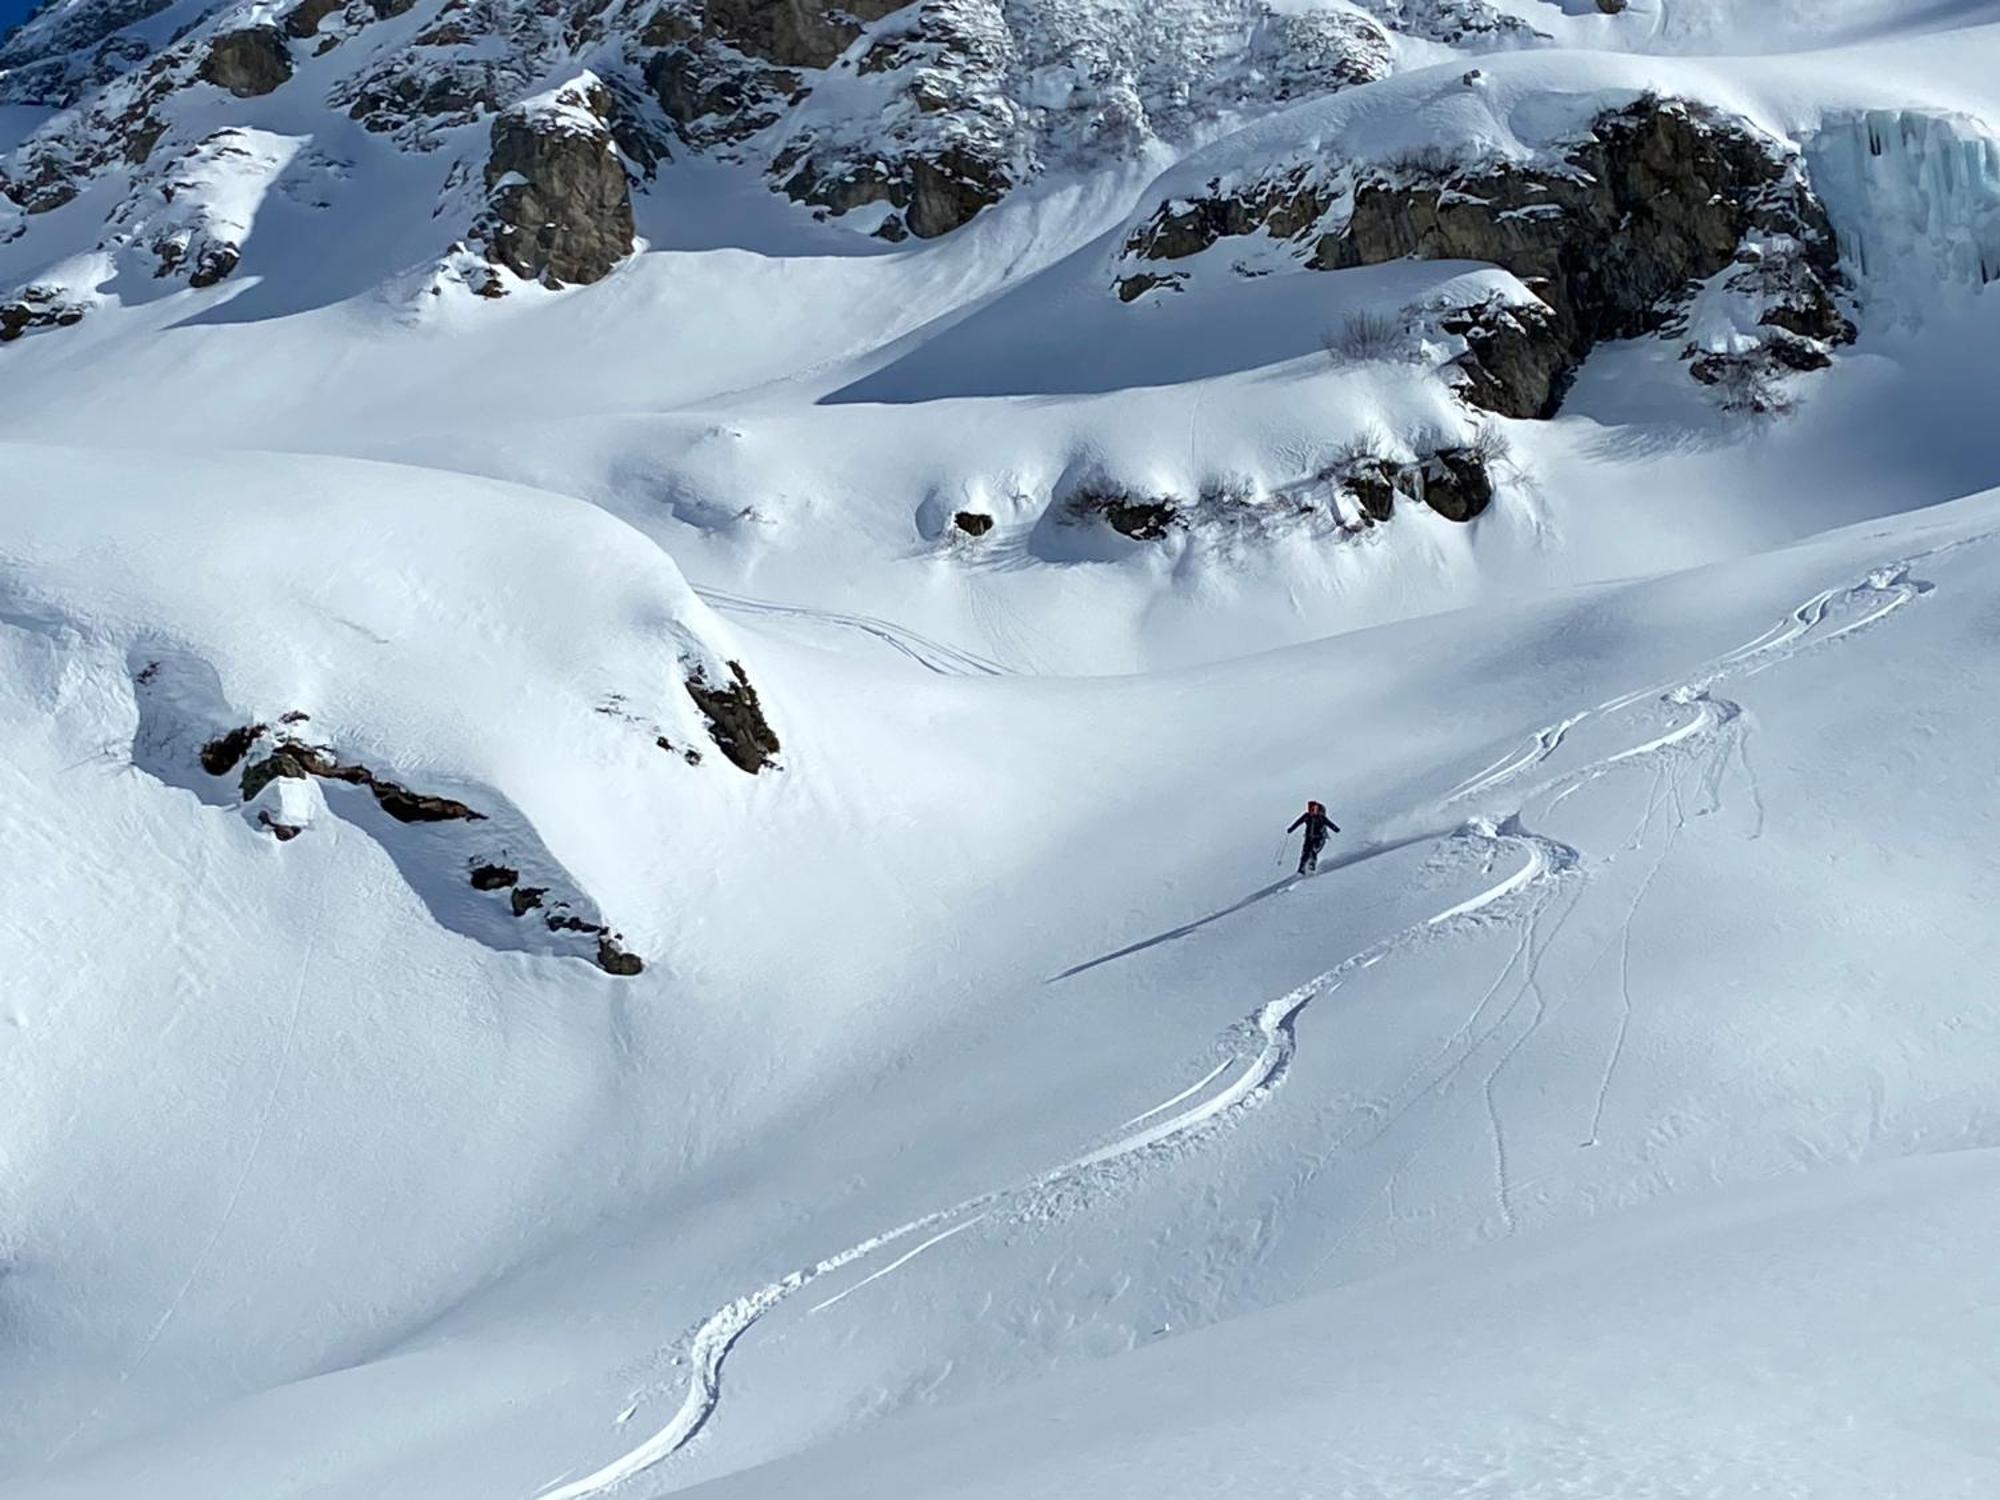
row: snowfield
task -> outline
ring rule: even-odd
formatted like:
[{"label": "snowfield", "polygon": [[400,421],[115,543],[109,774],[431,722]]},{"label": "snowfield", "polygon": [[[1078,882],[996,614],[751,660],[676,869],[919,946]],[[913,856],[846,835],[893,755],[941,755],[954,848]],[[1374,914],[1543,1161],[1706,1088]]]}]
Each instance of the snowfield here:
[{"label": "snowfield", "polygon": [[[636,249],[595,284],[477,296],[458,275],[464,132],[406,153],[324,102],[334,72],[440,19],[428,2],[245,103],[202,81],[176,106],[216,130],[136,219],[123,166],[35,214],[0,198],[0,281],[58,280],[89,307],[0,347],[0,1486],[7,1500],[934,1496],[1986,1496],[2000,1491],[2000,1120],[1995,738],[2000,726],[2000,434],[1984,411],[2000,321],[2000,6],[1510,0],[1496,10],[1540,30],[1454,32],[1470,3],[1296,6],[1390,25],[1395,71],[1324,96],[1217,115],[1123,155],[1060,155],[949,235],[888,245],[777,196],[725,157],[678,152],[638,192]],[[1455,394],[1449,310],[1539,296],[1498,266],[1438,258],[1309,271],[1306,241],[1249,228],[1172,262],[1185,284],[1120,301],[1133,235],[1165,206],[1296,163],[1540,162],[1651,89],[1732,112],[1795,152],[1835,231],[1855,341],[1784,377],[1782,411],[1723,410],[1684,357],[1716,287],[1666,330],[1596,344],[1549,420],[1505,418]],[[1404,491],[1378,516],[1340,478],[1367,463],[1421,474],[1475,452],[1495,493],[1469,521]],[[160,242],[241,252],[212,286],[154,276]],[[1311,796],[1342,828],[1309,877],[1286,826]],[[1083,43],[1160,35],[1115,7],[1079,15]],[[1269,21],[1218,7],[1204,48]],[[6,105],[0,145],[38,125]]]}]

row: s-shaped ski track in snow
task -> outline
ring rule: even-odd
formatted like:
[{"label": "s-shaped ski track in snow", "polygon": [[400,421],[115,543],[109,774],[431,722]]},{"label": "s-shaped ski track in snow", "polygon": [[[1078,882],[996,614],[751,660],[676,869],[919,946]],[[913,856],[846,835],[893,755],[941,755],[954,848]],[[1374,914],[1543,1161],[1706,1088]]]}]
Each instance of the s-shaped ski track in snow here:
[{"label": "s-shaped ski track in snow", "polygon": [[[1297,1051],[1297,1021],[1314,1001],[1339,989],[1349,977],[1426,944],[1504,920],[1533,924],[1565,881],[1584,878],[1579,850],[1525,828],[1516,813],[1476,816],[1434,835],[1493,871],[1504,856],[1515,856],[1511,869],[1473,896],[1453,903],[1350,955],[1338,964],[1255,1010],[1222,1034],[1229,1058],[1196,1083],[1130,1120],[1106,1141],[1026,1181],[984,1193],[885,1230],[732,1300],[704,1318],[685,1339],[688,1385],[671,1419],[648,1438],[586,1475],[540,1490],[534,1500],[580,1500],[605,1493],[658,1465],[695,1439],[719,1409],[726,1356],[753,1326],[799,1291],[886,1248],[923,1235],[923,1240],[885,1267],[813,1307],[816,1314],[983,1220],[1152,1152],[1182,1147],[1240,1118],[1281,1088]],[[1815,594],[1760,636],[1705,664],[1679,683],[1628,692],[1536,732],[1522,751],[1509,754],[1446,795],[1445,806],[1497,789],[1548,762],[1585,721],[1601,720],[1648,699],[1693,711],[1663,733],[1649,728],[1644,737],[1527,789],[1516,807],[1543,796],[1550,806],[1615,769],[1712,743],[1725,753],[1741,707],[1711,690],[1726,680],[1749,677],[1874,625],[1931,591],[1909,574],[1914,563],[1987,538],[1977,535],[1872,571],[1856,584]]]}]

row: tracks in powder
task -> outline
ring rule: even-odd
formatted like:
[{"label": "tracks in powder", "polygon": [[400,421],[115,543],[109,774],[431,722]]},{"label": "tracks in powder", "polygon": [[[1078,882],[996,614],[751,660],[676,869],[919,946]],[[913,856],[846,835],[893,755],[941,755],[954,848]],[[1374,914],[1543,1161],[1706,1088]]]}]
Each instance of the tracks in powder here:
[{"label": "tracks in powder", "polygon": [[745,616],[792,620],[841,629],[875,639],[936,675],[976,677],[1009,675],[1006,667],[985,657],[932,639],[879,617],[766,601],[711,588],[698,588],[694,591],[705,603],[721,611]]},{"label": "tracks in powder", "polygon": [[[1579,850],[1523,826],[1519,810],[1536,803],[1546,810],[1617,769],[1705,750],[1720,758],[1740,749],[1741,706],[1714,690],[1873,627],[1931,591],[1910,569],[1923,560],[1987,538],[1981,536],[1949,543],[1875,570],[1850,586],[1818,592],[1758,636],[1677,681],[1632,691],[1558,720],[1445,795],[1441,812],[1545,773],[1514,796],[1513,813],[1474,815],[1430,835],[1460,860],[1497,875],[1486,887],[1371,944],[1246,1016],[1222,1034],[1225,1060],[1200,1079],[1119,1127],[1107,1140],[1025,1181],[998,1188],[894,1226],[737,1297],[709,1314],[686,1337],[687,1388],[671,1419],[643,1441],[589,1474],[543,1489],[535,1500],[579,1500],[603,1494],[662,1463],[698,1436],[720,1407],[725,1360],[757,1322],[820,1280],[898,1246],[909,1247],[884,1266],[810,1309],[821,1313],[949,1239],[1049,1194],[1145,1156],[1183,1148],[1243,1117],[1281,1089],[1298,1051],[1298,1022],[1309,1007],[1361,973],[1391,958],[1499,922],[1518,922],[1530,939],[1541,914],[1564,884],[1586,879]],[[1551,764],[1582,730],[1604,726],[1640,707],[1649,722],[1613,750],[1565,771]],[[899,632],[893,643],[935,671],[999,671],[996,666]],[[1504,1137],[1496,1139],[1503,1208],[1508,1198]],[[862,617],[841,617],[842,623],[876,633]],[[926,662],[920,650],[946,653]],[[723,605],[748,609],[755,600]]]}]

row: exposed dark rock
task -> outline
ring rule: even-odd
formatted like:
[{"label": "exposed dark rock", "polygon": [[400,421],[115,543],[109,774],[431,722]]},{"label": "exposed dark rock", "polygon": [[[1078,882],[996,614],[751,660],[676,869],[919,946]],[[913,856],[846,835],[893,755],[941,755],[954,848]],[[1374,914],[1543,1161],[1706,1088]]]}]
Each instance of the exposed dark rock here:
[{"label": "exposed dark rock", "polygon": [[50,212],[71,202],[79,193],[78,178],[85,171],[65,153],[55,148],[39,149],[24,147],[25,156],[10,163],[0,159],[0,189],[26,213],[32,215]]},{"label": "exposed dark rock", "polygon": [[[1408,258],[1483,261],[1513,272],[1549,306],[1549,322],[1520,308],[1463,325],[1471,350],[1463,368],[1467,400],[1512,415],[1551,414],[1572,371],[1595,343],[1668,330],[1695,287],[1730,272],[1721,287],[1768,305],[1768,325],[1828,348],[1854,338],[1835,295],[1843,286],[1834,234],[1794,152],[1746,123],[1706,107],[1649,95],[1603,115],[1549,165],[1455,161],[1437,157],[1359,166],[1348,183],[1314,165],[1292,166],[1259,181],[1164,203],[1125,246],[1128,261],[1171,261],[1197,253],[1225,237],[1262,232],[1306,246],[1313,269],[1342,269]],[[1157,274],[1141,269],[1119,280],[1118,293],[1127,300],[1158,284]]]},{"label": "exposed dark rock", "polygon": [[903,8],[911,0],[846,0],[839,5],[816,3],[811,0],[708,0],[703,9],[705,29],[741,53],[784,67],[827,68],[860,36],[864,23],[875,21]]},{"label": "exposed dark rock", "polygon": [[1465,339],[1468,351],[1456,361],[1460,396],[1473,406],[1514,418],[1545,418],[1555,413],[1574,367],[1571,353],[1561,336],[1554,313],[1542,304],[1511,304],[1494,297],[1476,305],[1449,311],[1438,321],[1441,331]]},{"label": "exposed dark rock", "polygon": [[272,93],[292,76],[293,67],[285,34],[275,25],[263,24],[220,33],[213,40],[199,70],[201,77],[242,99]]},{"label": "exposed dark rock", "polygon": [[629,184],[605,118],[613,107],[608,91],[593,83],[564,90],[565,108],[549,110],[512,109],[500,114],[493,123],[486,181],[489,191],[489,219],[483,234],[493,258],[524,278],[558,284],[587,284],[601,279],[631,252],[634,230]]},{"label": "exposed dark rock", "polygon": [[519,871],[510,867],[489,863],[476,865],[470,872],[469,882],[475,890],[490,891],[516,886],[519,879]]},{"label": "exposed dark rock", "polygon": [[[215,285],[228,276],[240,262],[240,250],[235,244],[204,239],[196,248],[190,265],[186,265],[188,286],[197,289]],[[184,242],[169,239],[154,246],[158,262],[155,277],[166,277],[184,268],[188,247]]]},{"label": "exposed dark rock", "polygon": [[691,747],[684,748],[676,746],[665,735],[658,735],[655,740],[656,746],[663,751],[680,756],[688,765],[697,766],[702,763],[702,756],[700,751]]},{"label": "exposed dark rock", "polygon": [[153,148],[167,129],[165,121],[143,110],[124,127],[121,157],[127,164],[135,166],[142,165],[149,159]]},{"label": "exposed dark rock", "polygon": [[412,50],[388,54],[376,68],[336,90],[337,101],[346,103],[349,116],[373,134],[400,133],[420,148],[434,139],[433,131],[471,123],[500,108],[504,92],[513,84],[497,62],[474,56],[453,56],[438,60]]},{"label": "exposed dark rock", "polygon": [[703,49],[676,45],[649,58],[644,71],[645,80],[664,113],[695,144],[710,145],[738,141],[776,122],[785,103],[797,92],[801,81],[796,73],[720,59]]},{"label": "exposed dark rock", "polygon": [[274,748],[269,756],[245,765],[239,785],[243,802],[253,801],[276,777],[311,777],[367,787],[387,815],[403,822],[484,821],[484,815],[454,799],[418,793],[379,776],[366,767],[340,762],[329,749],[288,740]]},{"label": "exposed dark rock", "polygon": [[547,893],[547,887],[517,886],[510,893],[510,903],[514,916],[520,917],[541,906]]},{"label": "exposed dark rock", "polygon": [[1398,493],[1414,494],[1419,486],[1413,471],[1383,458],[1370,456],[1356,460],[1339,478],[1340,486],[1353,496],[1368,521],[1385,521],[1391,518]]},{"label": "exposed dark rock", "polygon": [[968,150],[954,148],[933,159],[913,157],[906,162],[910,191],[909,205],[904,216],[909,231],[921,239],[936,238],[956,229],[1005,195],[1011,184],[1003,168]]},{"label": "exposed dark rock", "polygon": [[[1152,261],[1182,259],[1205,250],[1222,238],[1246,236],[1263,230],[1279,241],[1297,239],[1314,230],[1335,205],[1335,192],[1304,166],[1231,192],[1215,191],[1197,198],[1169,200],[1129,239],[1126,249],[1129,257]],[[1121,281],[1120,296],[1131,301],[1137,292],[1128,293]]]},{"label": "exposed dark rock", "polygon": [[1419,467],[1422,483],[1422,498],[1433,510],[1455,522],[1468,522],[1486,509],[1495,494],[1489,467],[1478,449],[1468,447],[1442,448],[1423,459]]},{"label": "exposed dark rock", "polygon": [[85,317],[85,307],[66,298],[58,288],[29,287],[9,301],[0,304],[0,343],[10,342],[35,329],[73,326]]},{"label": "exposed dark rock", "polygon": [[719,685],[710,684],[699,668],[686,677],[685,687],[707,721],[710,735],[724,756],[741,770],[753,774],[771,765],[782,744],[764,715],[757,693],[738,661],[727,663],[732,681]]},{"label": "exposed dark rock", "polygon": [[281,17],[281,24],[287,35],[295,39],[305,39],[316,35],[320,26],[327,17],[343,9],[345,0],[301,0]]},{"label": "exposed dark rock", "polygon": [[600,936],[597,947],[596,960],[599,967],[609,974],[621,977],[629,977],[642,972],[644,965],[640,957],[625,950],[616,939],[610,936]]},{"label": "exposed dark rock", "polygon": [[279,842],[286,842],[298,836],[303,830],[300,826],[281,822],[271,817],[268,811],[260,810],[258,816],[259,825],[271,832]]},{"label": "exposed dark rock", "polygon": [[1180,507],[1172,497],[1135,497],[1123,491],[1099,486],[1087,486],[1071,496],[1067,505],[1072,514],[1081,516],[1100,515],[1112,529],[1135,541],[1151,541],[1163,538],[1180,523]]},{"label": "exposed dark rock", "polygon": [[[1318,244],[1311,264],[1338,269],[1406,258],[1488,260],[1532,285],[1549,305],[1571,368],[1597,342],[1660,331],[1695,284],[1718,275],[1740,260],[1759,281],[1780,280],[1792,289],[1791,305],[1816,338],[1845,343],[1853,332],[1836,310],[1831,288],[1841,285],[1836,240],[1822,208],[1790,158],[1744,124],[1702,107],[1651,97],[1597,119],[1588,138],[1569,149],[1563,169],[1480,168],[1412,173],[1378,169],[1357,179],[1349,221]],[[1517,340],[1510,353],[1538,364],[1542,358]],[[1513,381],[1516,397],[1540,382]],[[1782,250],[1749,243],[1755,236]],[[1560,397],[1560,372],[1551,395]]]},{"label": "exposed dark rock", "polygon": [[863,160],[840,160],[830,164],[807,153],[782,185],[788,196],[841,215],[871,204],[886,203],[898,212],[876,232],[883,238],[900,241],[906,233],[932,239],[956,229],[1004,196],[1013,184],[1005,166],[965,146],[952,146],[934,156],[873,154]]},{"label": "exposed dark rock", "polygon": [[211,776],[227,775],[243,758],[260,735],[264,733],[266,725],[259,723],[239,727],[214,738],[203,745],[199,752],[199,761],[204,771]]},{"label": "exposed dark rock", "polygon": [[954,516],[954,524],[958,530],[970,536],[977,537],[983,536],[991,530],[994,524],[994,518],[988,514],[971,511],[959,511]]},{"label": "exposed dark rock", "polygon": [[1629,0],[1596,0],[1596,7],[1601,13],[1614,15],[1622,13],[1628,8]]},{"label": "exposed dark rock", "polygon": [[1144,272],[1122,278],[1116,284],[1116,291],[1121,301],[1129,303],[1150,291],[1163,288],[1178,290],[1185,279],[1179,274]]},{"label": "exposed dark rock", "polygon": [[364,772],[362,777],[352,778],[369,787],[382,809],[390,816],[402,822],[424,822],[461,820],[474,821],[483,820],[484,815],[453,799],[417,793]]}]

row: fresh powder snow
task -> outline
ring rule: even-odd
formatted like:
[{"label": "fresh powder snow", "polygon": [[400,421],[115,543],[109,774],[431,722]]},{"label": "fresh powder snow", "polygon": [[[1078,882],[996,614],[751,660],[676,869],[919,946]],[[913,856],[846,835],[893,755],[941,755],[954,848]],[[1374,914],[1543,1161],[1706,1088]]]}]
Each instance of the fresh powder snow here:
[{"label": "fresh powder snow", "polygon": [[[1995,643],[2000,595],[2000,430],[1987,415],[2000,312],[2000,4],[1693,0],[928,0],[922,3],[50,0],[0,43],[0,1491],[9,1500],[603,1500],[918,1497],[1989,1496],[2000,1491],[2000,1046]],[[1310,798],[1340,825],[1310,874],[1290,825]]]}]

